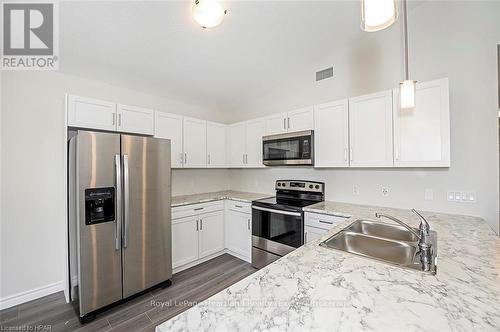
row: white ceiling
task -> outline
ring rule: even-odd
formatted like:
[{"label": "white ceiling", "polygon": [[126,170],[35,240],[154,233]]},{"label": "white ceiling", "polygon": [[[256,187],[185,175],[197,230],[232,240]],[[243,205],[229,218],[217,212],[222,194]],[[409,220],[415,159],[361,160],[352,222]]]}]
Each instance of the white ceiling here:
[{"label": "white ceiling", "polygon": [[288,1],[276,2],[254,1],[225,2],[228,13],[222,25],[214,30],[204,30],[194,23],[190,16],[191,2],[154,1],[150,2],[87,2],[62,2],[60,8],[60,67],[61,71],[118,85],[223,111],[234,111],[240,103],[260,95],[298,69],[314,62],[362,36],[359,26],[359,1]]}]

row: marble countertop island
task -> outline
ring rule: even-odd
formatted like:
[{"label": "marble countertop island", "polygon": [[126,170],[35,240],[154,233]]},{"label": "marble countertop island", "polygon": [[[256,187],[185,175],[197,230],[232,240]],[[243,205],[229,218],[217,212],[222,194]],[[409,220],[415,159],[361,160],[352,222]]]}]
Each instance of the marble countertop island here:
[{"label": "marble countertop island", "polygon": [[427,331],[498,331],[500,327],[500,240],[481,218],[428,212],[423,213],[438,236],[437,252],[438,258],[436,275],[425,274],[417,271],[405,269],[319,246],[320,242],[343,228],[358,218],[374,218],[375,212],[383,212],[401,218],[417,228],[419,222],[417,217],[407,210],[374,207],[332,202],[322,202],[306,208],[311,212],[352,216],[331,230],[322,238],[304,245],[286,256],[157,327],[157,332],[178,331]]},{"label": "marble countertop island", "polygon": [[254,200],[267,198],[275,195],[271,194],[253,193],[230,190],[213,192],[204,193],[187,195],[179,196],[173,196],[171,206],[174,207],[192,204],[202,203],[207,202],[228,199],[238,201],[251,203]]}]

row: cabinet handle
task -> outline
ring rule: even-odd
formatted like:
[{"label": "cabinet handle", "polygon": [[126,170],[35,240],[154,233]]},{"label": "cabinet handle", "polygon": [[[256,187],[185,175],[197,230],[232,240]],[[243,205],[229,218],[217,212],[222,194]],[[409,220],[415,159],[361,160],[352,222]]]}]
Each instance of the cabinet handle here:
[{"label": "cabinet handle", "polygon": [[198,207],[200,208],[194,208],[194,211],[198,211],[204,209],[203,207]]},{"label": "cabinet handle", "polygon": [[235,205],[235,207],[239,208],[243,208],[243,206],[239,205]]},{"label": "cabinet handle", "polygon": [[121,114],[118,114],[118,125],[120,128],[121,124]]},{"label": "cabinet handle", "polygon": [[248,218],[247,223],[248,230],[250,230],[250,218],[249,220]]},{"label": "cabinet handle", "polygon": [[200,230],[203,230],[203,221],[204,220],[200,219]]},{"label": "cabinet handle", "polygon": [[199,231],[199,220],[196,220],[196,231]]},{"label": "cabinet handle", "polygon": [[245,154],[243,154],[242,157],[242,163],[245,164]]},{"label": "cabinet handle", "polygon": [[210,154],[208,154],[208,163],[210,166],[211,161]]},{"label": "cabinet handle", "polygon": [[187,153],[184,153],[184,164],[187,165]]},{"label": "cabinet handle", "polygon": [[185,163],[184,162],[183,153],[180,153],[180,163],[181,165]]},{"label": "cabinet handle", "polygon": [[320,223],[323,223],[332,225],[333,223],[334,222],[322,221],[324,220],[319,220]]},{"label": "cabinet handle", "polygon": [[112,125],[114,126],[115,125],[115,121],[116,115],[114,112],[112,115]]},{"label": "cabinet handle", "polygon": [[307,232],[305,232],[304,235],[304,243],[305,243],[309,242],[307,240]]},{"label": "cabinet handle", "polygon": [[288,130],[290,127],[290,119],[288,116],[287,121],[288,122],[287,126]]},{"label": "cabinet handle", "polygon": [[248,154],[245,154],[245,164],[248,164]]},{"label": "cabinet handle", "polygon": [[286,131],[286,118],[284,118],[283,121],[283,127]]}]

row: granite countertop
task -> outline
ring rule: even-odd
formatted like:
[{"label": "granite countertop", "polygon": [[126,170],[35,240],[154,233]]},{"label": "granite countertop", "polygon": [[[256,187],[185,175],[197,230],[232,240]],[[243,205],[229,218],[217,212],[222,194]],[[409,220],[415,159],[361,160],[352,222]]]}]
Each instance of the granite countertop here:
[{"label": "granite countertop", "polygon": [[402,218],[417,228],[419,219],[408,210],[385,208],[330,202],[309,206],[306,210],[323,213],[348,215],[353,217],[339,224],[320,239],[313,241],[157,327],[157,331],[335,331],[343,330],[426,331],[498,331],[500,324],[500,240],[481,218],[474,217],[424,212],[431,226],[438,234],[438,262],[437,275],[431,275],[386,264],[347,253],[318,246],[319,242],[337,232],[358,218],[373,218],[375,212],[383,212]]},{"label": "granite countertop", "polygon": [[178,196],[173,196],[171,206],[174,207],[192,204],[221,200],[227,199],[244,202],[251,202],[254,200],[267,198],[275,195],[272,194],[252,193],[229,190],[225,191],[221,191],[188,195]]}]

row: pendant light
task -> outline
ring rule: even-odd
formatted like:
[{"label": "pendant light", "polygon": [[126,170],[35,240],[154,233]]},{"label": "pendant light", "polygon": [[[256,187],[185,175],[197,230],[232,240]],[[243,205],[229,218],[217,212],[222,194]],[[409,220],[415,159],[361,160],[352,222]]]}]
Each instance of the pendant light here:
[{"label": "pendant light", "polygon": [[361,29],[367,32],[373,32],[385,29],[394,23],[397,19],[398,15],[397,11],[396,0],[361,0]]},{"label": "pendant light", "polygon": [[403,24],[404,46],[404,70],[405,74],[404,81],[400,83],[400,89],[399,93],[400,97],[400,109],[411,109],[415,107],[416,103],[416,81],[409,79],[409,66],[408,61],[409,55],[408,37],[407,14],[407,0],[402,0],[403,8]]},{"label": "pendant light", "polygon": [[222,22],[226,12],[218,1],[214,0],[195,0],[195,3],[192,9],[192,14],[194,19],[198,24],[204,28],[213,28],[219,26]]}]

